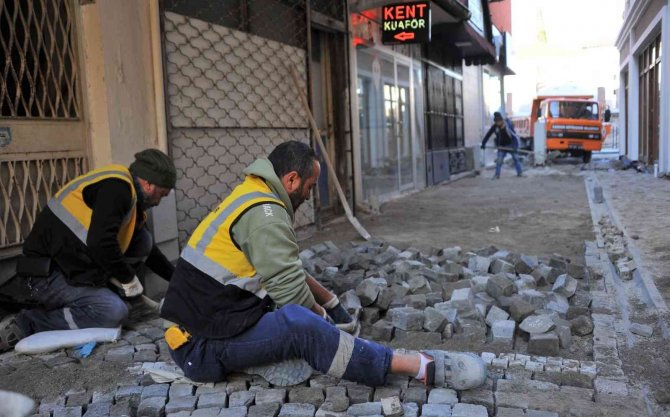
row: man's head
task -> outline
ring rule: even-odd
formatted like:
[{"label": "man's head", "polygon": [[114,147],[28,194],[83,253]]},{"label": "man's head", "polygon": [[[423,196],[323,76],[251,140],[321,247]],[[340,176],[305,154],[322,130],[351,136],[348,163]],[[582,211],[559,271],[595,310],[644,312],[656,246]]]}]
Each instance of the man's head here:
[{"label": "man's head", "polygon": [[279,145],[272,151],[268,157],[273,166],[275,172],[289,196],[294,212],[306,200],[310,198],[311,192],[317,182],[320,172],[320,165],[315,154],[314,150],[307,145],[297,141],[289,141]]},{"label": "man's head", "polygon": [[175,187],[176,179],[176,169],[171,159],[164,153],[159,150],[153,149],[147,149],[135,154],[135,161],[130,165],[129,169],[140,185],[140,191],[143,202],[148,207],[153,207],[159,204],[161,199],[169,194],[170,190]]},{"label": "man's head", "polygon": [[494,123],[500,127],[503,127],[504,123],[504,120],[501,113],[499,112],[494,112]]}]

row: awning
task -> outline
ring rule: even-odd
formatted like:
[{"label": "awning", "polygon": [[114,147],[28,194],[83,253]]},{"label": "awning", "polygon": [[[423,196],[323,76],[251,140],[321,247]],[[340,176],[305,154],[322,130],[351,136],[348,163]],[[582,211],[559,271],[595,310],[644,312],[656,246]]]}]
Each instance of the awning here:
[{"label": "awning", "polygon": [[454,47],[465,61],[467,65],[483,65],[488,64],[492,65],[496,63],[496,53],[494,45],[486,39],[483,35],[479,33],[467,22],[461,22],[459,23],[454,23],[435,25],[432,28],[432,43],[441,42]]}]

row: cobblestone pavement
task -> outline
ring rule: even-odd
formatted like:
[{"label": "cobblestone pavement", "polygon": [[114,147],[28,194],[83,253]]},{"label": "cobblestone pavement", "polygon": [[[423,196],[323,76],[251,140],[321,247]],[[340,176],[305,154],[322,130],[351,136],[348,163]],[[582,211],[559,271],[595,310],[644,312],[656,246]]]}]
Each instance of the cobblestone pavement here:
[{"label": "cobblestone pavement", "polygon": [[[530,354],[526,351],[527,342],[511,344],[508,351],[486,350],[491,344],[490,336],[478,351],[489,366],[489,378],[483,387],[466,391],[427,388],[408,378],[391,376],[385,386],[373,388],[316,374],[303,384],[293,387],[274,387],[258,377],[240,374],[232,375],[225,382],[198,386],[181,383],[157,383],[142,371],[156,363],[171,363],[164,339],[161,319],[149,319],[129,330],[125,329],[119,342],[98,345],[90,358],[76,358],[74,350],[68,349],[45,355],[26,356],[12,352],[0,355],[0,388],[25,392],[37,401],[36,417],[96,417],[119,416],[176,417],[277,416],[286,417],[403,415],[408,416],[501,417],[524,416],[544,417],[569,416],[668,416],[662,393],[669,391],[664,379],[656,390],[639,377],[630,364],[636,360],[636,346],[647,338],[644,327],[633,329],[632,323],[639,318],[631,303],[644,304],[621,277],[622,269],[615,266],[616,240],[609,235],[613,231],[594,214],[595,236],[583,244],[585,267],[592,280],[581,282],[579,290],[588,292],[591,301],[588,313],[593,325],[593,332],[585,337],[592,349],[583,352],[576,358],[568,358],[560,351],[558,356]],[[507,267],[492,255],[483,256],[472,254],[471,259],[485,258],[501,267]],[[330,274],[333,267],[323,264],[317,273]],[[399,400],[402,413],[392,406],[394,396]],[[451,340],[443,333],[439,342],[448,346]],[[458,301],[452,287],[451,297],[442,296],[450,302]],[[458,274],[467,274],[470,264],[465,263]],[[654,337],[661,333],[655,323],[651,323]],[[429,259],[432,254],[417,254],[417,259]],[[309,248],[317,256],[321,249],[315,245]],[[645,364],[647,371],[663,364]],[[41,389],[27,389],[31,384]],[[417,297],[407,300],[416,303]],[[453,263],[443,262],[450,268]]]}]

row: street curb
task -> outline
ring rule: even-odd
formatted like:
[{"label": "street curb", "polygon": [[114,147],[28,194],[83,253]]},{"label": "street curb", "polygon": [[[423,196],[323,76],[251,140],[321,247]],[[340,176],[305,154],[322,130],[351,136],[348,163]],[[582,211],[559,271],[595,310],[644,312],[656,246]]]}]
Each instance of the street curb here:
[{"label": "street curb", "polygon": [[[610,197],[606,190],[602,188],[603,196],[603,202],[599,204],[595,202],[593,191],[594,186],[601,186],[596,176],[590,173],[585,178],[585,185],[594,227],[594,234],[597,230],[598,224],[601,215],[607,214],[610,218],[616,227],[622,231],[625,239],[626,246],[633,258],[637,267],[633,273],[634,281],[645,293],[653,307],[657,309],[659,313],[666,313],[669,311],[668,307],[656,286],[651,276],[644,266],[641,260],[642,257],[639,249],[623,227],[620,219],[616,211],[611,208],[608,203]],[[598,245],[601,246],[602,240],[598,233],[595,234],[598,241]]]}]

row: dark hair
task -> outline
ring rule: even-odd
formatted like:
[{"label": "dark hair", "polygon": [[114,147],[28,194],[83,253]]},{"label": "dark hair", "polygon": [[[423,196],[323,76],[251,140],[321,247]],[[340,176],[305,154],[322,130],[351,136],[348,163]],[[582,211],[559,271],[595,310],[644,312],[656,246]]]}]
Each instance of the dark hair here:
[{"label": "dark hair", "polygon": [[504,120],[503,119],[503,118],[500,112],[494,112],[494,118],[493,116],[494,121]]},{"label": "dark hair", "polygon": [[285,175],[295,170],[301,179],[305,179],[309,177],[313,174],[313,161],[317,159],[314,150],[304,143],[293,140],[278,145],[270,154],[268,158],[272,164],[276,174],[280,179]]}]

